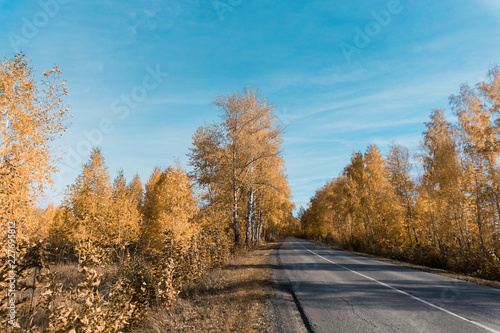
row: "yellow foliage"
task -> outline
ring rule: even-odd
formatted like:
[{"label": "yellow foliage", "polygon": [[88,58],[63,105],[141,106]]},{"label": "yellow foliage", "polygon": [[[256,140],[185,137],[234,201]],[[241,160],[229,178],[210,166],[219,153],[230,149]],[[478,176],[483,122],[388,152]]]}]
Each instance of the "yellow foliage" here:
[{"label": "yellow foliage", "polygon": [[5,58],[0,65],[0,195],[0,216],[2,257],[4,254],[5,238],[7,234],[6,229],[7,221],[17,221],[17,240],[20,245],[29,241],[28,236],[36,236],[35,230],[40,226],[31,218],[35,212],[34,205],[47,184],[51,182],[51,175],[55,170],[50,148],[51,141],[58,137],[66,128],[65,121],[68,115],[68,108],[62,104],[63,98],[66,94],[65,81],[60,79],[60,70],[56,67],[44,73],[44,79],[39,83],[35,83],[33,71],[26,56],[21,53],[16,55],[11,59]]},{"label": "yellow foliage", "polygon": [[417,156],[421,164],[421,170],[415,170],[412,155],[403,147],[394,144],[385,160],[375,145],[370,145],[364,156],[360,153],[354,153],[350,163],[339,177],[318,190],[311,200],[308,208],[301,216],[302,230],[310,237],[326,238],[350,248],[386,255],[419,263],[499,279],[500,232],[500,70],[497,65],[488,74],[488,80],[472,87],[463,84],[458,95],[450,98],[451,104],[458,121],[455,125],[448,123],[443,110],[433,110],[421,143],[422,151]]},{"label": "yellow foliage", "polygon": [[144,221],[142,228],[142,235],[147,246],[152,249],[160,249],[163,242],[163,234],[166,229],[171,231],[175,240],[183,244],[188,244],[191,238],[196,232],[196,226],[191,222],[197,210],[197,203],[192,191],[191,180],[180,166],[175,167],[177,168],[169,167],[161,172],[156,168],[147,184],[145,196]]}]

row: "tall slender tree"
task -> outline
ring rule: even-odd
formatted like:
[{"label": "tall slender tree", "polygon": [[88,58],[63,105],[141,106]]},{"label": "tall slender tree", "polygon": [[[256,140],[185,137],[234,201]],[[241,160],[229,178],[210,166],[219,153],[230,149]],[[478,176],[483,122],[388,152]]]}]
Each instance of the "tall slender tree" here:
[{"label": "tall slender tree", "polygon": [[112,201],[112,188],[108,171],[104,158],[99,148],[94,148],[91,152],[89,161],[82,166],[82,172],[77,178],[75,183],[68,188],[65,205],[70,208],[76,223],[76,228],[74,231],[74,238],[82,245],[86,244],[86,248],[91,251],[94,247],[105,248],[113,245],[110,235],[114,233],[114,227],[109,219],[110,212]]},{"label": "tall slender tree", "polygon": [[[57,66],[50,70],[43,73],[43,78],[40,83],[35,82],[33,69],[30,65],[29,59],[22,53],[18,53],[11,59],[5,58],[0,65],[0,203],[0,219],[2,227],[7,225],[7,221],[17,221],[18,242],[26,238],[28,227],[29,217],[33,214],[36,201],[43,192],[47,184],[51,183],[51,174],[56,170],[50,147],[51,142],[61,135],[67,127],[68,109],[63,103],[63,99],[66,94],[65,81],[60,78],[61,72]],[[0,237],[7,236],[6,230]]]},{"label": "tall slender tree", "polygon": [[137,242],[139,237],[141,221],[141,216],[139,203],[139,199],[136,193],[127,185],[123,170],[119,170],[112,187],[111,205],[108,217],[110,223],[113,227],[111,228],[108,236],[121,262],[123,262],[126,247],[132,243]]},{"label": "tall slender tree", "polygon": [[[268,104],[265,98],[261,98],[257,89],[246,89],[242,92],[234,93],[228,96],[220,96],[215,99],[215,103],[222,111],[222,121],[220,125],[215,124],[200,127],[193,137],[193,146],[189,155],[191,164],[194,168],[192,175],[200,186],[205,189],[205,201],[210,204],[218,203],[226,207],[231,213],[233,235],[235,244],[240,244],[241,212],[246,211],[246,230],[245,234],[247,244],[254,242],[257,233],[256,220],[259,213],[256,209],[258,193],[265,187],[271,188],[276,185],[273,181],[273,175],[281,172],[281,156],[281,132],[274,114],[274,106]],[[242,201],[246,199],[246,206]]]},{"label": "tall slender tree", "polygon": [[[433,245],[439,247],[440,251],[446,251],[446,244],[452,245],[457,238],[463,247],[463,228],[457,217],[460,212],[461,188],[461,172],[455,134],[450,124],[446,120],[443,110],[434,110],[430,116],[431,121],[426,123],[427,129],[424,133],[422,145],[424,173],[421,182],[422,196],[426,203],[426,220],[431,231]],[[454,239],[446,239],[450,237]]]},{"label": "tall slender tree", "polygon": [[387,157],[387,167],[389,174],[389,179],[395,192],[396,196],[399,200],[400,204],[404,207],[404,226],[410,247],[416,246],[419,242],[417,232],[415,214],[415,201],[417,195],[414,182],[411,176],[411,172],[413,167],[409,150],[401,145],[393,144]]}]

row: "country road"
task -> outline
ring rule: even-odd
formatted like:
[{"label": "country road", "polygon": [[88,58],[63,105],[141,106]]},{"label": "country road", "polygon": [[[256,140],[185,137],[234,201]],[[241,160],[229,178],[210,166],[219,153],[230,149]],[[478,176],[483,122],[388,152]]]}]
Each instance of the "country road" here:
[{"label": "country road", "polygon": [[463,332],[500,332],[500,290],[473,284],[378,261],[325,247],[309,242],[289,237],[274,252],[271,258],[276,289],[274,300],[276,330],[283,332]]}]

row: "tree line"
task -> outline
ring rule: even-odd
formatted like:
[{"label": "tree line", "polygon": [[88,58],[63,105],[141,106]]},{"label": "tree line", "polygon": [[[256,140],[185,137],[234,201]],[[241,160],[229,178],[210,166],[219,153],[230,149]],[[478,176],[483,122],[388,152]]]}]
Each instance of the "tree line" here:
[{"label": "tree line", "polygon": [[496,66],[489,71],[486,80],[474,86],[462,85],[458,94],[450,96],[451,110],[456,120],[450,123],[446,118],[444,109],[433,110],[424,132],[419,151],[413,152],[398,144],[392,144],[387,155],[383,156],[376,145],[369,145],[365,153],[354,152],[349,163],[340,175],[315,192],[307,208],[300,211],[303,234],[309,237],[325,239],[351,249],[379,254],[430,266],[444,268],[493,279],[500,279],[500,96],[500,68]]},{"label": "tree line", "polygon": [[[1,144],[0,148],[1,250],[0,284],[5,288],[9,286],[8,229],[9,222],[16,222],[15,252],[17,256],[18,286],[18,326],[23,329],[61,331],[79,330],[110,332],[122,330],[141,320],[146,310],[152,306],[168,306],[185,285],[199,278],[204,272],[225,262],[243,248],[253,246],[286,230],[293,219],[285,166],[282,156],[282,136],[273,105],[269,105],[257,89],[248,89],[215,98],[214,102],[220,109],[220,122],[201,126],[193,136],[193,145],[188,155],[191,173],[178,164],[164,168],[156,167],[143,185],[138,174],[127,182],[122,169],[111,179],[101,150],[95,146],[74,183],[68,186],[61,204],[41,209],[35,205],[43,194],[55,169],[51,143],[68,128],[69,109],[63,102],[66,90],[58,68],[45,72],[42,82],[36,82],[33,69],[27,57],[21,53],[10,59],[5,58],[0,67]],[[65,285],[56,268],[67,260],[78,265],[78,285]],[[2,294],[0,310],[2,328],[8,327],[7,305],[10,299]],[[103,271],[115,270],[116,274],[107,280],[99,268]],[[62,298],[68,300],[65,307],[57,307]]]}]

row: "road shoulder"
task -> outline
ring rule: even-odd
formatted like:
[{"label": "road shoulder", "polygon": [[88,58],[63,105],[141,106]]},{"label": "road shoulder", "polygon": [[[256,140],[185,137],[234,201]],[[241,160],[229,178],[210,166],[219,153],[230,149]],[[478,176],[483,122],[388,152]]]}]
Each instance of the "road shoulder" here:
[{"label": "road shoulder", "polygon": [[282,333],[305,333],[309,332],[304,322],[303,316],[300,311],[296,300],[294,297],[291,285],[286,273],[282,267],[279,258],[279,250],[282,244],[282,240],[275,247],[270,257],[270,261],[272,269],[273,287],[273,294],[270,311],[272,317],[271,321],[275,332]]}]

